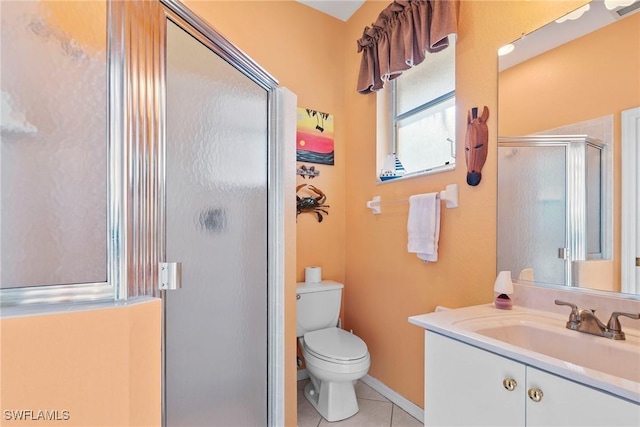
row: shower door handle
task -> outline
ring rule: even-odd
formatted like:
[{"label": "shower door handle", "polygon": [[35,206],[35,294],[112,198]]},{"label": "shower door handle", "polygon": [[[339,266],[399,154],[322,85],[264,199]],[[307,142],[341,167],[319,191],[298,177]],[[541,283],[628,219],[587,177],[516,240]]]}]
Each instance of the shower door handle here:
[{"label": "shower door handle", "polygon": [[158,271],[159,285],[159,290],[176,290],[182,288],[182,266],[181,262],[160,262]]},{"label": "shower door handle", "polygon": [[558,248],[558,258],[566,260],[569,259],[569,249],[567,248]]}]

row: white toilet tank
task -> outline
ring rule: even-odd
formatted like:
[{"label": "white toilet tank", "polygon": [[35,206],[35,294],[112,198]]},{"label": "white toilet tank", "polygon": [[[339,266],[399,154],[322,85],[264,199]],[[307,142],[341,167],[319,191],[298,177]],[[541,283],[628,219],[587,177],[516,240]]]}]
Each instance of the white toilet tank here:
[{"label": "white toilet tank", "polygon": [[341,296],[343,284],[328,280],[324,280],[317,284],[297,283],[297,337],[302,337],[306,332],[318,330],[336,326],[338,321],[341,302]]}]

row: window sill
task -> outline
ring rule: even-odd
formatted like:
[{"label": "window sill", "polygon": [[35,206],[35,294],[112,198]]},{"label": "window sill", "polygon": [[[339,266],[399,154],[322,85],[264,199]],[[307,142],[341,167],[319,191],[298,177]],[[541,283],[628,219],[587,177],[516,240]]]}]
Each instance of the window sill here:
[{"label": "window sill", "polygon": [[0,312],[0,319],[23,317],[30,317],[44,315],[54,315],[75,312],[99,310],[126,307],[142,304],[157,300],[157,298],[144,296],[142,297],[136,297],[129,300],[74,303],[66,303],[28,306],[18,306],[2,308]]},{"label": "window sill", "polygon": [[376,184],[378,185],[407,180],[412,178],[421,177],[438,173],[446,172],[451,171],[455,169],[455,163],[452,164],[444,165],[420,171],[405,174],[401,176],[394,178],[389,179],[382,181],[379,176],[376,179]]}]

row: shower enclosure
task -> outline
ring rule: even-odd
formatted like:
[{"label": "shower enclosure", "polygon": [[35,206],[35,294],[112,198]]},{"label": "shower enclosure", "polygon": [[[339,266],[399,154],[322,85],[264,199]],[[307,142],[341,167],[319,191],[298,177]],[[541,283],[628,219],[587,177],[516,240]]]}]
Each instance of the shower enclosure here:
[{"label": "shower enclosure", "polygon": [[535,280],[540,282],[578,286],[579,266],[582,261],[601,259],[605,256],[604,197],[604,143],[584,135],[542,135],[521,137],[499,137],[498,146],[497,256],[498,271],[509,270],[517,277],[522,270],[531,269]]},{"label": "shower enclosure", "polygon": [[[46,304],[91,302],[108,304],[142,296],[163,298],[162,364],[162,421],[164,426],[253,425],[284,425],[284,206],[293,206],[295,155],[295,95],[279,87],[276,80],[178,0],[136,2],[115,0],[84,2],[1,2],[2,42],[0,197],[1,230],[0,297],[3,308],[32,304],[35,312]],[[182,289],[166,290],[159,271],[166,262],[182,263]]]}]

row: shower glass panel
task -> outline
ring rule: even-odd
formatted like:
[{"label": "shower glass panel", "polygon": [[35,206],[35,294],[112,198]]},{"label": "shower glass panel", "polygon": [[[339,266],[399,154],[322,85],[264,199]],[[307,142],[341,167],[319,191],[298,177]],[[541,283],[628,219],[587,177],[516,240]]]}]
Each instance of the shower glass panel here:
[{"label": "shower glass panel", "polygon": [[0,165],[1,243],[0,289],[17,288],[41,285],[100,283],[107,282],[107,76],[106,58],[107,10],[105,1],[1,1],[0,5],[1,25],[0,136],[1,142]]},{"label": "shower glass panel", "polygon": [[182,289],[165,293],[165,421],[167,426],[267,426],[267,212],[268,92],[255,83],[173,22],[167,21],[167,46],[166,227],[166,260],[182,262]]},{"label": "shower glass panel", "polygon": [[558,257],[558,249],[566,247],[567,223],[566,204],[566,146],[532,146],[526,147],[498,146],[498,161],[500,169],[498,177],[497,226],[497,247],[498,271],[509,270],[516,278],[520,271],[532,267],[536,281],[548,283],[565,283],[566,261]]},{"label": "shower glass panel", "polygon": [[602,196],[603,192],[602,153],[602,149],[591,145],[586,145],[586,175],[587,179],[586,188],[587,241],[587,257],[590,259],[598,259],[603,258],[603,224],[602,211],[601,206],[603,206]]}]

